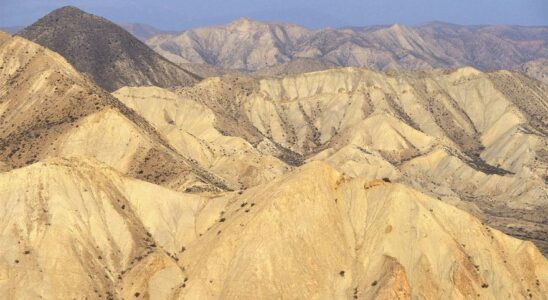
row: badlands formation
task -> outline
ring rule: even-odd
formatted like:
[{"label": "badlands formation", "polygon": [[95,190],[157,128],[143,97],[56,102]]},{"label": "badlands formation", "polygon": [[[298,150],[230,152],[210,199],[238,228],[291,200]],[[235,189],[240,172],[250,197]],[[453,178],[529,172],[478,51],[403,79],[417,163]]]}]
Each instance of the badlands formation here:
[{"label": "badlands formation", "polygon": [[363,68],[340,68],[302,74],[294,70],[280,77],[230,75],[208,78],[186,87],[168,88],[130,84],[109,93],[70,64],[70,59],[28,40],[0,33],[0,280],[0,294],[9,299],[513,299],[545,299],[548,294],[548,235],[547,146],[548,86],[521,73],[509,71],[483,72],[469,67],[443,71],[385,73]]}]

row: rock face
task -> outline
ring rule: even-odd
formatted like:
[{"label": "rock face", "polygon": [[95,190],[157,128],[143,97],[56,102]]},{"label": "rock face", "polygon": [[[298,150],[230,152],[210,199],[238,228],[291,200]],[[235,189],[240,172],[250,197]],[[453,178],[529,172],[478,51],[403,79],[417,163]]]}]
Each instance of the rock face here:
[{"label": "rock face", "polygon": [[100,86],[109,91],[113,91],[123,86],[135,86],[154,85],[162,87],[184,86],[192,84],[198,80],[196,76],[168,61],[150,49],[146,45],[117,25],[103,18],[88,14],[74,7],[64,7],[50,13],[22,31],[17,34],[61,54],[79,71],[87,75]]},{"label": "rock face", "polygon": [[365,178],[347,179],[324,163],[312,162],[269,183],[252,188],[242,194],[230,193],[209,197],[177,193],[155,185],[123,176],[110,168],[89,160],[54,159],[0,174],[1,215],[0,262],[0,292],[10,298],[23,299],[36,298],[59,299],[83,298],[130,299],[136,298],[169,299],[347,298],[408,299],[414,298],[459,299],[541,298],[548,293],[548,262],[531,243],[512,238],[484,225],[473,216],[400,184],[386,183],[371,186]]},{"label": "rock face", "polygon": [[[227,25],[188,30],[178,34],[160,34],[147,40],[147,44],[160,54],[177,63],[203,63],[226,68],[254,71],[286,64],[292,61],[305,58],[319,61],[316,65],[325,62],[339,66],[367,67],[382,70],[404,69],[409,70],[471,66],[483,70],[506,69],[518,69],[520,65],[535,59],[548,58],[548,27],[492,26],[463,26],[441,23],[433,23],[411,28],[401,25],[335,29],[310,30],[291,24],[263,23],[247,19],[239,19]],[[307,70],[302,66],[304,72],[313,70]]]}]

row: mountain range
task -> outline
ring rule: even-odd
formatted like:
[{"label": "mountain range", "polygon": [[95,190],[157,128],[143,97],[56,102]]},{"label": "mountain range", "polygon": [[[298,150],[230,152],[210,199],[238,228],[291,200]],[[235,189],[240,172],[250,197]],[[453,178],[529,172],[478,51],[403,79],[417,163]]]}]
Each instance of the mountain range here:
[{"label": "mountain range", "polygon": [[[395,61],[397,68],[345,67],[326,56],[281,59],[269,47],[307,39],[312,31],[295,25],[258,23],[244,18],[233,24],[235,32],[195,30],[194,42],[207,36],[203,50],[239,44],[241,48],[209,61],[178,61],[179,66],[168,62],[118,25],[68,6],[50,13],[15,36],[0,32],[0,231],[0,294],[10,299],[310,299],[543,299],[548,293],[548,85],[527,75],[545,76],[543,58],[526,59],[547,51],[543,43],[537,49],[529,45],[544,32],[516,33],[515,29],[497,26],[472,29],[517,41],[519,33],[531,54],[514,47],[500,62],[484,60],[484,65],[515,63],[519,71],[447,66],[414,69],[450,53],[446,46],[426,44],[427,32],[409,39],[404,26],[338,29],[314,43],[322,46],[361,32],[383,41],[382,52],[405,45],[423,53]],[[108,67],[124,64],[107,73],[89,71],[92,66]],[[220,73],[224,76],[200,78],[192,73]],[[435,38],[449,40],[460,27]],[[221,66],[223,60],[244,67]],[[458,51],[450,56],[455,61],[463,59]],[[147,42],[173,36],[160,34]],[[461,49],[482,48],[479,42]],[[257,34],[256,27],[265,28],[267,34]],[[274,45],[270,33],[278,34]]]},{"label": "mountain range", "polygon": [[[413,27],[397,24],[390,26],[380,26],[311,30],[294,24],[261,22],[243,18],[226,25],[186,30],[178,34],[160,34],[149,39],[145,42],[157,52],[176,63],[198,63],[245,71],[256,71],[287,64],[299,59],[313,59],[344,67],[366,67],[378,70],[428,70],[436,68],[448,68],[471,66],[483,71],[502,69],[519,69],[522,65],[534,60],[548,58],[548,27],[533,27],[492,25],[482,26],[465,26],[436,22]],[[302,65],[301,72],[313,71]]]}]

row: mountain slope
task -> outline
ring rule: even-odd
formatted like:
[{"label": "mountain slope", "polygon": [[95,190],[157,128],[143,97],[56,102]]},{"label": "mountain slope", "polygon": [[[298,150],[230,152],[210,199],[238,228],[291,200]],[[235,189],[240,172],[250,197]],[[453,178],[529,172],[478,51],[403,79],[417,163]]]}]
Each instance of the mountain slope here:
[{"label": "mountain slope", "polygon": [[335,68],[339,67],[335,64],[325,60],[317,59],[297,58],[283,64],[261,69],[252,73],[253,75],[258,76],[282,76],[293,75],[312,72]]},{"label": "mountain slope", "polygon": [[358,178],[349,180],[321,162],[312,163],[267,184],[255,187],[240,195],[232,193],[213,198],[181,194],[147,183],[122,176],[108,167],[89,160],[56,159],[0,174],[0,211],[2,235],[0,245],[0,290],[10,298],[138,298],[185,299],[208,298],[246,299],[269,298],[450,298],[457,299],[538,298],[547,293],[548,262],[531,243],[514,239],[486,226],[470,215],[400,184],[392,184]]},{"label": "mountain slope", "polygon": [[429,44],[435,43],[443,48],[443,52],[465,65],[473,66],[482,70],[507,69],[517,69],[519,65],[529,61],[541,58],[547,58],[548,52],[548,27],[542,27],[505,26],[501,25],[471,26],[463,26],[441,23],[431,23],[419,27],[415,29]]},{"label": "mountain slope", "polygon": [[58,54],[25,39],[0,33],[0,115],[0,160],[10,168],[17,168],[48,157],[63,156],[82,156],[93,157],[109,164],[124,173],[131,174],[137,177],[177,188],[225,188],[221,183],[212,184],[216,179],[191,161],[175,151],[147,121],[82,75]]},{"label": "mountain slope", "polygon": [[197,80],[196,76],[171,63],[150,49],[146,45],[117,25],[105,19],[84,12],[74,7],[63,7],[52,12],[39,20],[19,33],[20,36],[35,42],[60,54],[64,57],[79,71],[87,75],[100,86],[109,91],[113,91],[123,86],[133,86],[154,85],[163,87],[184,86],[192,84]]}]

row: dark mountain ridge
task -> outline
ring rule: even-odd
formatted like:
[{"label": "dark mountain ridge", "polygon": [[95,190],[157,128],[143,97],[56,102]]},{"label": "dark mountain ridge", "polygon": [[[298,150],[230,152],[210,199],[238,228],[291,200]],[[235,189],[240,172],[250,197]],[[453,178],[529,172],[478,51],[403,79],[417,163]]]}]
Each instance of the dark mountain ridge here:
[{"label": "dark mountain ridge", "polygon": [[44,46],[62,55],[77,69],[90,77],[100,86],[109,91],[113,91],[124,86],[136,86],[153,85],[163,87],[187,86],[196,82],[198,77],[167,60],[153,51],[142,42],[117,25],[101,17],[86,13],[75,7],[68,6],[53,11],[22,31],[18,35]]}]

